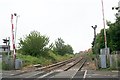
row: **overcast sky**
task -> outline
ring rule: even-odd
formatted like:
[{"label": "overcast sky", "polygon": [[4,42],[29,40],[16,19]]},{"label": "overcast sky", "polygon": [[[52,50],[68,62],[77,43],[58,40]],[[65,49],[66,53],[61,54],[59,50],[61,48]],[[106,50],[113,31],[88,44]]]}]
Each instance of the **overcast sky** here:
[{"label": "overcast sky", "polygon": [[[70,44],[73,48],[75,52],[78,52],[82,50],[87,50],[85,49],[91,48],[91,44],[93,40],[94,35],[93,31],[94,30],[90,27],[96,25],[98,26],[97,31],[98,34],[103,27],[102,14],[102,9],[101,0],[0,0],[0,34],[0,44],[3,44],[2,41],[3,43],[2,39],[10,36],[11,37],[12,36],[11,29],[11,14],[16,13],[21,16],[18,18],[17,35],[16,43],[20,42],[19,41],[18,39],[23,37],[28,34],[32,31],[34,30],[38,31],[43,35],[45,35],[49,37],[50,39],[50,43],[55,41],[56,39],[60,37],[64,40],[66,44]],[[110,21],[114,22],[115,19],[114,14],[118,11],[112,11],[111,7],[112,8],[114,6],[118,6],[118,0],[102,0],[104,1],[105,19]],[[15,23],[15,17],[14,19],[14,25]],[[11,43],[12,45],[12,40]]]}]

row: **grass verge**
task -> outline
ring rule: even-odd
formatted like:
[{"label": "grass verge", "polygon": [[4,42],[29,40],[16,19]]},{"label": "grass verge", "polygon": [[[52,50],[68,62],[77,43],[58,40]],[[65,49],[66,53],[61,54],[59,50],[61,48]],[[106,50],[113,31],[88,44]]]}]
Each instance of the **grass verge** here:
[{"label": "grass verge", "polygon": [[50,52],[47,53],[50,54],[46,57],[38,56],[40,57],[35,57],[28,55],[17,54],[17,58],[22,60],[23,62],[23,66],[27,66],[31,65],[40,64],[41,66],[45,66],[51,64],[61,61],[68,59],[74,56],[71,54],[67,54],[63,56],[56,54],[50,51]]}]

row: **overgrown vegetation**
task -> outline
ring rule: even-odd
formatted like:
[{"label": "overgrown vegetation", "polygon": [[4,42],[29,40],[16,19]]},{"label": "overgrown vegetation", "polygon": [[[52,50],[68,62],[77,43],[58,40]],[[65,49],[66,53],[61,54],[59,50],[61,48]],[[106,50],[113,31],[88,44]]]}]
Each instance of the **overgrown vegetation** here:
[{"label": "overgrown vegetation", "polygon": [[23,39],[21,38],[20,40],[18,53],[17,58],[19,58],[23,60],[24,64],[24,66],[36,64],[41,64],[41,66],[42,66],[54,63],[60,61],[73,57],[73,47],[72,49],[71,45],[67,44],[67,46],[64,41],[62,40],[64,39],[58,38],[53,45],[53,42],[52,44],[48,46],[49,40],[49,38],[44,35],[41,35],[40,32],[34,31],[33,31]]},{"label": "overgrown vegetation", "polygon": [[91,58],[93,60],[95,60],[96,56],[96,55],[92,53],[88,53],[87,56]]},{"label": "overgrown vegetation", "polygon": [[0,62],[0,70],[2,70],[2,62]]},{"label": "overgrown vegetation", "polygon": [[50,64],[58,62],[64,60],[65,60],[70,58],[74,56],[73,55],[69,55],[67,54],[63,56],[56,54],[52,53],[54,52],[49,51],[49,56],[47,57],[41,57],[43,56],[36,57],[28,55],[24,55],[19,53],[18,55],[17,53],[17,58],[23,60],[23,66],[33,65],[37,64],[41,64],[41,66],[49,65]]},{"label": "overgrown vegetation", "polygon": [[[106,30],[107,44],[108,47],[110,48],[111,52],[116,51],[120,51],[120,17],[117,17],[116,21],[114,23],[108,22],[107,21],[107,25],[110,27],[107,29]],[[103,28],[99,34],[97,34],[96,39],[93,41],[92,46],[93,44],[92,48],[93,52],[97,54],[101,53],[100,52],[100,49],[105,48],[105,47],[104,43],[105,45],[104,40],[104,31]]]}]

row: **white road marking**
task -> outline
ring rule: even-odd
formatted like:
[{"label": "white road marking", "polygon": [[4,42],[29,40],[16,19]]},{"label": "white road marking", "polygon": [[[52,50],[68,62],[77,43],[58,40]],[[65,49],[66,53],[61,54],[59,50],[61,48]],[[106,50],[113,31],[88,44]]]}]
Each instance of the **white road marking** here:
[{"label": "white road marking", "polygon": [[83,77],[84,78],[86,78],[87,71],[86,69]]},{"label": "white road marking", "polygon": [[50,72],[42,76],[38,77],[39,78],[43,78],[48,75],[54,72]]},{"label": "white road marking", "polygon": [[35,72],[37,73],[32,75],[25,77],[28,78],[32,77],[41,73],[44,73],[42,72],[37,72],[39,73]]},{"label": "white road marking", "polygon": [[54,71],[59,72],[64,71],[61,69],[59,69]]},{"label": "white road marking", "polygon": [[120,72],[118,71],[111,71],[114,72]]},{"label": "white road marking", "polygon": [[13,76],[14,75],[16,74],[9,74]]}]

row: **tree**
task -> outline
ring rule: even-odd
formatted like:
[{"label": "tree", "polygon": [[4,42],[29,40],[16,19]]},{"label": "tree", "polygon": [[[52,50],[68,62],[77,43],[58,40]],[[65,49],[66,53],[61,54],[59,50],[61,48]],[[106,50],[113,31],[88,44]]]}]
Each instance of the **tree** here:
[{"label": "tree", "polygon": [[66,43],[62,40],[64,39],[58,38],[56,42],[55,40],[55,45],[53,49],[54,52],[60,54],[58,55],[62,55],[62,56],[66,54],[73,54],[73,49],[70,45],[66,45],[63,43]]},{"label": "tree", "polygon": [[94,42],[93,40],[93,43],[95,43],[91,45],[93,45],[92,48],[93,52],[97,54],[99,54],[100,50],[101,49],[105,47],[104,44],[104,29],[102,29],[99,34],[98,33],[96,37]]},{"label": "tree", "polygon": [[116,20],[116,22],[114,23],[109,22],[108,24],[109,28],[110,42],[109,44],[112,51],[120,51],[120,18],[119,16]]},{"label": "tree", "polygon": [[64,47],[64,43],[66,43],[62,40],[64,39],[58,38],[57,42],[56,40],[55,42],[56,48],[62,49]]},{"label": "tree", "polygon": [[64,54],[63,50],[62,50],[64,46],[64,42],[63,39],[59,38],[55,41],[55,45],[53,49],[54,52],[59,54],[60,55],[64,55]]},{"label": "tree", "polygon": [[64,53],[71,54],[73,54],[73,47],[72,49],[71,45],[67,44],[69,45],[65,45],[63,48]]},{"label": "tree", "polygon": [[[93,52],[97,54],[100,54],[100,49],[101,49],[105,48],[105,44],[104,33],[104,29],[101,29],[100,33],[98,33],[96,37],[94,45],[93,43],[92,46],[93,44],[92,48]],[[111,47],[110,46],[109,42],[110,44],[110,38],[109,29],[110,28],[106,29],[106,33],[107,43],[107,47]]]},{"label": "tree", "polygon": [[[116,21],[113,23],[109,22],[111,21],[107,22],[107,24],[109,27],[110,28],[106,29],[106,35],[107,41],[107,45],[110,49],[111,53],[113,51],[120,51],[120,17],[117,17]],[[104,30],[103,28],[99,34],[98,33],[94,42],[93,40],[92,46],[93,44],[92,48],[93,52],[97,54],[98,53],[100,53],[100,49],[105,48],[104,37]]]},{"label": "tree", "polygon": [[49,38],[45,36],[42,36],[39,32],[35,31],[33,31],[27,36],[26,36],[24,40],[22,39],[20,39],[20,41],[19,45],[20,49],[22,52],[22,54],[30,55],[35,56],[45,55],[45,52],[48,50],[46,46],[49,42]]}]

